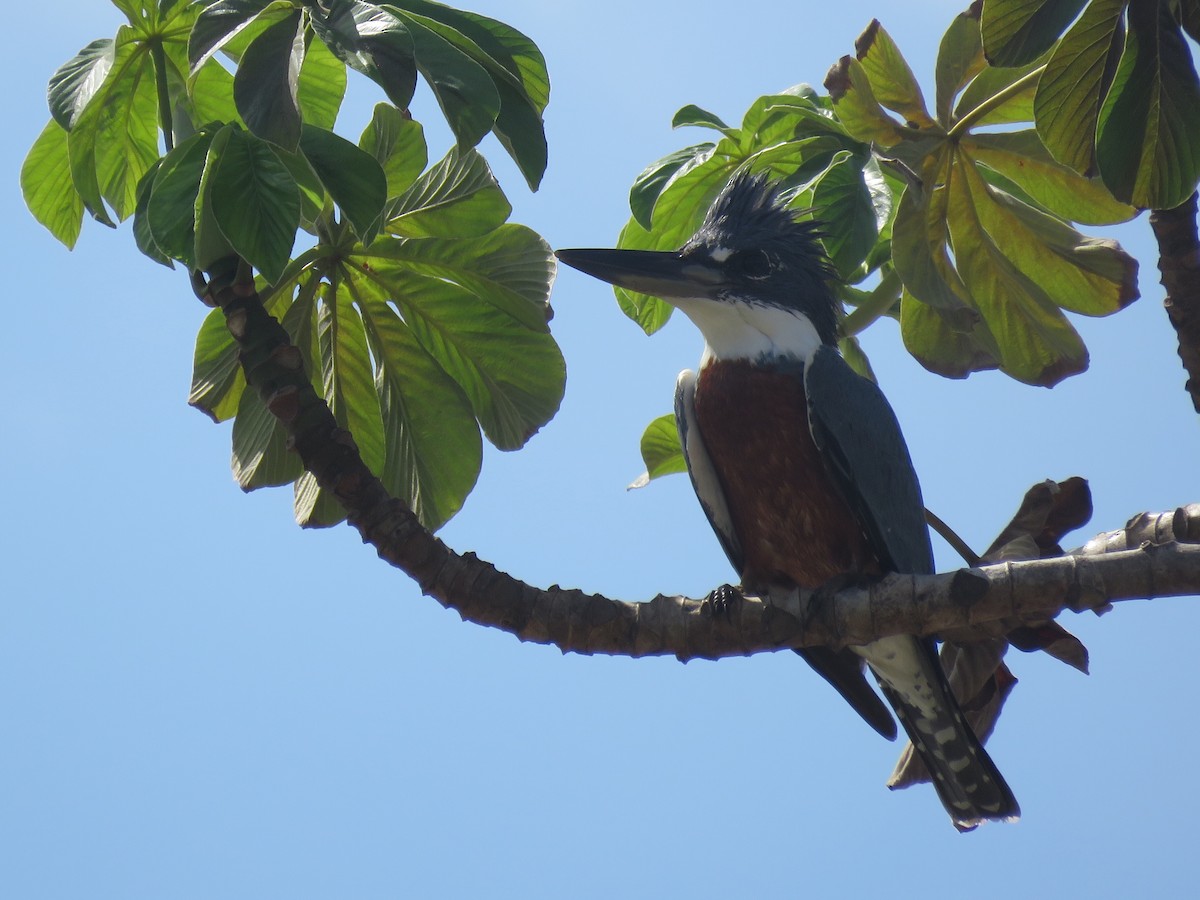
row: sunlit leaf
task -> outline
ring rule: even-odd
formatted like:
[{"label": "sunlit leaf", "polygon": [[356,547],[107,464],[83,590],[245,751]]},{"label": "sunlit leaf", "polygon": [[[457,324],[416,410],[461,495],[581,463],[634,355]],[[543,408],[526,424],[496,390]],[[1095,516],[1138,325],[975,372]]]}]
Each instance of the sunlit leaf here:
[{"label": "sunlit leaf", "polygon": [[291,14],[268,27],[250,43],[241,57],[234,79],[234,97],[239,113],[249,129],[257,136],[288,149],[294,149],[300,137],[301,116],[297,93],[297,83],[304,54],[304,48],[301,11],[297,9]]},{"label": "sunlit leaf", "polygon": [[424,169],[427,162],[427,151],[422,126],[405,112],[385,103],[376,104],[372,119],[360,137],[359,146],[374,157],[382,167],[387,180],[387,197],[397,197],[407,189]]},{"label": "sunlit leaf", "polygon": [[629,486],[631,489],[643,487],[651,481],[666,475],[687,472],[687,465],[679,440],[675,416],[671,413],[654,419],[645,429],[640,442],[641,455],[647,470]]},{"label": "sunlit leaf", "polygon": [[80,232],[84,206],[72,183],[67,134],[53,118],[45,126],[26,157],[21,170],[21,187],[25,201],[34,217],[68,248],[73,248]]},{"label": "sunlit leaf", "polygon": [[207,4],[198,16],[188,39],[188,55],[193,74],[214,54],[246,28],[265,10],[273,6],[280,8],[291,4],[275,3],[270,0],[218,0],[218,2]]},{"label": "sunlit leaf", "polygon": [[931,126],[933,122],[926,109],[923,95],[914,75],[896,44],[877,19],[874,19],[855,42],[857,56],[874,90],[876,98],[882,105],[902,115],[906,121],[918,126]]},{"label": "sunlit leaf", "polygon": [[210,185],[212,210],[223,233],[235,250],[271,281],[277,280],[289,258],[300,216],[300,196],[295,182],[286,168],[264,142],[237,130],[231,130],[229,141],[218,157],[208,162],[213,168]]},{"label": "sunlit leaf", "polygon": [[88,44],[74,57],[58,69],[50,79],[48,91],[48,100],[52,117],[63,128],[69,130],[98,91],[114,65],[116,47],[112,39],[99,39]]},{"label": "sunlit leaf", "polygon": [[481,439],[469,401],[459,386],[422,347],[416,338],[382,296],[362,293],[354,298],[361,309],[377,372],[377,382],[387,455],[380,476],[389,491],[405,500],[428,528],[437,528],[457,512],[477,479],[482,459]]},{"label": "sunlit leaf", "polygon": [[990,65],[1005,67],[1023,65],[1035,59],[1052,46],[1064,29],[1075,19],[1087,0],[988,0],[983,6],[981,25],[982,39]]},{"label": "sunlit leaf", "polygon": [[332,132],[306,125],[303,129],[300,148],[327,191],[359,235],[368,242],[377,233],[383,208],[387,198],[387,182],[383,170],[373,156]]},{"label": "sunlit leaf", "polygon": [[850,135],[861,141],[876,143],[885,148],[898,143],[903,136],[896,121],[886,113],[874,94],[873,86],[866,70],[859,61],[849,56],[843,56],[828,73],[825,80],[825,86],[834,102],[839,119]]},{"label": "sunlit leaf", "polygon": [[347,86],[346,67],[321,41],[312,41],[305,51],[297,82],[296,95],[304,123],[331,131],[334,126]]},{"label": "sunlit leaf", "polygon": [[146,225],[155,245],[167,256],[182,261],[190,267],[194,267],[195,236],[195,208],[208,151],[213,139],[212,133],[199,133],[175,147],[164,159],[156,174],[146,208]]},{"label": "sunlit leaf", "polygon": [[1035,100],[1036,126],[1040,137],[1056,159],[1082,173],[1092,174],[1094,169],[1096,128],[1101,106],[1112,81],[1117,57],[1121,50],[1125,33],[1122,15],[1129,0],[1092,0],[1080,18],[1065,35],[1049,61],[1040,80]]},{"label": "sunlit leaf", "polygon": [[936,110],[938,122],[949,127],[956,97],[986,66],[980,37],[979,4],[973,4],[955,18],[944,34],[940,43],[935,68],[936,100]]},{"label": "sunlit leaf", "polygon": [[971,135],[962,142],[972,158],[1005,176],[1020,187],[1038,203],[1060,216],[1088,224],[1109,224],[1128,220],[1138,213],[1135,208],[1117,201],[1099,179],[1085,178],[1074,170],[1055,161],[1032,130]]},{"label": "sunlit leaf", "polygon": [[523,226],[509,223],[471,240],[434,238],[401,241],[381,240],[372,245],[368,252],[374,259],[372,266],[382,270],[393,264],[400,273],[409,272],[460,285],[529,329],[548,333],[549,295],[555,272],[555,264],[548,245],[538,234]]},{"label": "sunlit leaf", "polygon": [[460,238],[483,234],[497,227],[506,220],[511,211],[511,207],[482,156],[474,150],[463,151],[453,147],[446,156],[422,175],[388,208],[386,231],[406,237],[446,236]]},{"label": "sunlit leaf", "polygon": [[326,15],[308,6],[311,24],[316,34],[341,61],[370,78],[382,87],[393,104],[401,108],[407,108],[415,90],[417,74],[412,37],[407,27],[398,17],[372,4],[353,0],[332,0],[325,5]]},{"label": "sunlit leaf", "polygon": [[645,229],[649,230],[652,226],[653,209],[661,192],[673,177],[684,167],[694,162],[701,161],[704,155],[713,149],[713,143],[705,143],[683,148],[654,162],[639,174],[630,190],[629,204],[635,221]]}]

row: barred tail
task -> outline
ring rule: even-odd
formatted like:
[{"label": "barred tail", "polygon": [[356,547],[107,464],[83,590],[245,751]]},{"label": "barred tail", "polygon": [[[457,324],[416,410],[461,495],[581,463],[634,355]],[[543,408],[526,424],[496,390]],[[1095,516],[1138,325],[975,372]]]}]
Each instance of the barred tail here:
[{"label": "barred tail", "polygon": [[875,642],[858,649],[876,674],[885,695],[895,710],[918,755],[926,765],[939,798],[959,831],[970,830],[987,820],[1015,820],[1021,814],[1015,797],[965,719],[952,693],[931,642],[908,636],[899,636]]}]

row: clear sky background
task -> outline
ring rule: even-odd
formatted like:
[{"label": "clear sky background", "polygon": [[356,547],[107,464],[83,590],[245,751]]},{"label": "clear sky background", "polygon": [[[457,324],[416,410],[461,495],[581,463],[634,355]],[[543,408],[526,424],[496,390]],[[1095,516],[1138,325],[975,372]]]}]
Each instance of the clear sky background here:
[{"label": "clear sky background", "polygon": [[[347,527],[305,533],[292,524],[290,489],[242,495],[229,474],[229,432],[186,406],[194,334],[205,313],[184,279],[139,256],[128,233],[89,224],[70,255],[26,213],[18,189],[19,163],[48,116],[43,86],[54,69],[92,39],[114,33],[120,15],[105,1],[13,4],[2,70],[7,137],[0,148],[6,226],[0,524],[0,896],[7,898],[257,898],[931,896],[1148,897],[1193,892],[1197,830],[1195,644],[1200,612],[1192,599],[1123,604],[1101,620],[1090,614],[1063,620],[1092,650],[1090,678],[1040,655],[1009,657],[1019,682],[990,747],[1025,810],[1023,821],[958,836],[928,787],[891,794],[883,786],[900,747],[883,742],[790,652],[712,663],[569,656],[460,621],[375,557]],[[900,44],[930,94],[936,42],[964,1],[828,3],[474,0],[467,7],[510,23],[535,38],[548,60],[554,91],[547,116],[551,163],[541,191],[530,195],[494,140],[483,146],[522,221],[559,246],[610,246],[628,215],[627,189],[644,164],[697,138],[668,128],[675,109],[694,102],[734,122],[757,96],[804,81],[816,84],[875,14]],[[636,446],[645,423],[669,410],[675,375],[699,356],[700,335],[681,317],[651,340],[621,316],[606,286],[566,270],[556,283],[554,328],[570,373],[562,411],[520,454],[487,453],[480,485],[442,536],[535,584],[561,583],[636,601],[664,591],[699,596],[733,577],[683,476],[625,492],[642,468]],[[1078,474],[1091,479],[1097,513],[1073,545],[1136,514],[1199,500],[1200,423],[1189,408],[1144,218],[1112,231],[1142,263],[1142,301],[1110,320],[1076,320],[1092,352],[1092,370],[1048,392],[989,373],[952,383],[925,372],[904,353],[894,322],[870,328],[864,344],[905,429],[930,505],[978,549],[990,542],[1032,482]],[[359,82],[338,124],[356,138],[378,95]],[[415,105],[437,157],[449,141],[425,89]],[[957,559],[938,544],[943,569]]]}]

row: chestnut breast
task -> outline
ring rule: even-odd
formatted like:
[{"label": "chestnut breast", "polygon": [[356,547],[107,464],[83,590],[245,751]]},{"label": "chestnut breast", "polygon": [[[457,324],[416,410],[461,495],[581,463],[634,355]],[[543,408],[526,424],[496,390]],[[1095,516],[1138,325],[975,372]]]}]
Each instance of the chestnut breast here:
[{"label": "chestnut breast", "polygon": [[788,367],[751,364],[748,360],[710,361],[699,374],[695,398],[696,424],[720,481],[744,558],[741,575],[744,587],[761,590],[774,583],[816,588],[838,574],[879,570],[879,563],[852,511],[828,473],[810,432],[801,367],[796,363]]}]

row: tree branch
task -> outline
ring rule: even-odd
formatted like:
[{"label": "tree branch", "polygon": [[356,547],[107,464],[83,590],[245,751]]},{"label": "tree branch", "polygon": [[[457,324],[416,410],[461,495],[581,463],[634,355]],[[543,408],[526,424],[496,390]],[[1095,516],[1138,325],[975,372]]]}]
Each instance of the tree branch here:
[{"label": "tree branch", "polygon": [[1127,528],[1100,536],[1064,558],[1006,562],[931,576],[892,575],[873,585],[826,593],[784,590],[764,599],[748,597],[725,615],[716,615],[710,602],[660,595],[645,603],[631,603],[553,586],[544,591],[515,579],[471,553],[457,554],[420,525],[412,511],[388,493],[365,465],[351,435],[340,427],[303,369],[301,355],[281,325],[266,312],[248,275],[233,267],[197,291],[202,300],[223,309],[247,378],[286,430],[306,469],[347,508],[349,521],[383,559],[413,577],[423,592],[469,621],[506,630],[524,641],[554,644],[564,651],[640,656],[673,654],[680,659],[725,657],[800,646],[862,644],[894,633],[953,634],[956,641],[994,638],[1014,621],[1041,622],[1066,609],[1104,611],[1115,601],[1197,593],[1200,584],[1200,503],[1163,515],[1138,517]]},{"label": "tree branch", "polygon": [[1173,209],[1153,211],[1150,216],[1150,224],[1159,246],[1159,266],[1162,284],[1166,290],[1165,308],[1178,337],[1178,352],[1189,378],[1184,388],[1190,393],[1195,411],[1200,413],[1200,238],[1197,233],[1197,196],[1195,192],[1186,202]]}]

